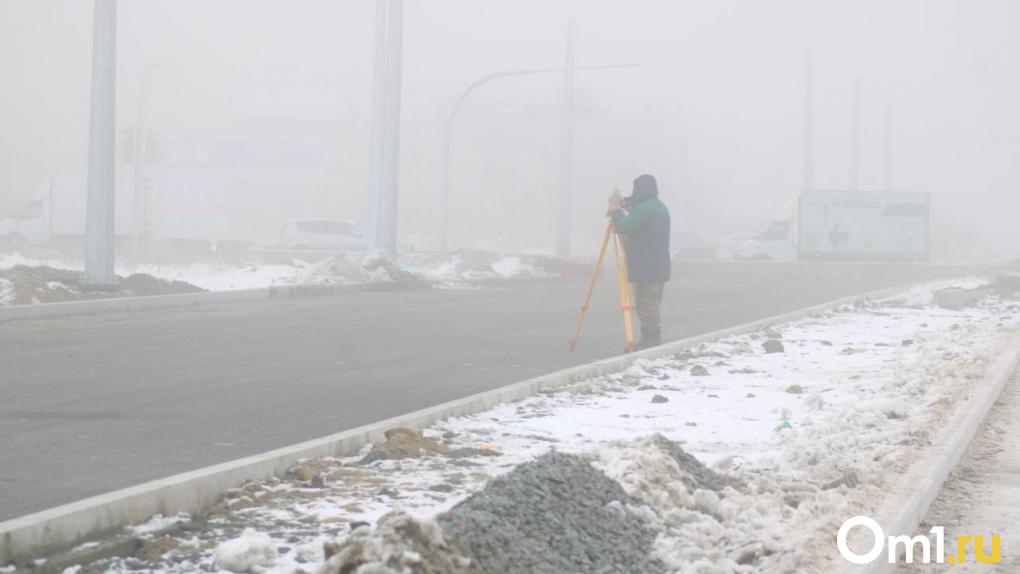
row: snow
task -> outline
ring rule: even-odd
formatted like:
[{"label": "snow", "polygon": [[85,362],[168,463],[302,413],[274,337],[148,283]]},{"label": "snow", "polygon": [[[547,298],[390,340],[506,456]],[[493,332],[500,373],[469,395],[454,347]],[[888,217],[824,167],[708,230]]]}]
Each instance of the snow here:
[{"label": "snow", "polygon": [[293,283],[308,285],[320,285],[333,286],[391,282],[399,279],[394,272],[394,266],[385,252],[380,250],[365,252],[343,252],[322,261],[295,277]]},{"label": "snow", "polygon": [[222,543],[215,549],[213,564],[217,568],[237,573],[250,572],[256,567],[263,567],[270,566],[276,559],[278,554],[272,539],[267,535],[255,531],[251,529],[245,529],[241,536]]},{"label": "snow", "polygon": [[[406,253],[393,260],[383,251],[339,252],[317,264],[295,259],[287,263],[239,265],[207,263],[173,264],[118,264],[115,271],[118,275],[147,274],[160,279],[182,281],[210,291],[225,291],[285,285],[316,285],[339,286],[395,282],[426,282],[437,288],[465,288],[472,282],[550,276],[531,256],[513,256],[479,252],[461,252],[450,254]],[[44,257],[30,258],[17,253],[0,254],[0,271],[22,265],[31,267],[42,266],[81,271],[82,263]],[[12,304],[13,295],[6,304],[3,298],[3,287],[0,283],[0,306]]]},{"label": "snow", "polygon": [[[218,539],[237,522],[249,525],[296,550],[280,555],[271,568],[282,572],[304,560],[306,569],[324,560],[320,544],[344,536],[350,523],[373,523],[396,508],[424,521],[452,507],[493,478],[552,449],[591,456],[594,464],[645,505],[640,509],[659,532],[656,554],[679,572],[751,572],[828,571],[836,558],[830,536],[847,517],[877,509],[889,481],[907,469],[927,442],[927,431],[963,403],[997,352],[1020,329],[1020,305],[992,297],[973,307],[956,311],[933,307],[930,302],[904,306],[900,297],[881,301],[846,307],[773,327],[769,331],[729,337],[672,356],[642,361],[622,372],[597,377],[468,416],[443,420],[425,430],[425,435],[450,446],[498,449],[500,456],[475,456],[466,461],[438,456],[357,464],[362,455],[312,461],[325,486],[313,489],[306,481],[271,479],[230,498],[209,517],[209,538]],[[650,436],[656,434],[680,443],[689,454],[746,485],[717,492],[684,486],[681,469]],[[178,573],[207,567],[211,558],[207,554],[194,563],[190,557],[165,567]],[[781,337],[786,352],[766,354],[761,345],[769,337]],[[692,375],[695,366],[707,368],[708,376]],[[652,403],[655,394],[669,399]]]},{"label": "snow", "polygon": [[4,278],[0,278],[0,308],[13,305],[15,301],[15,290],[13,282]]},{"label": "snow", "polygon": [[[1002,564],[996,569],[974,561],[974,545],[968,550],[967,562],[951,565],[901,565],[897,572],[918,574],[925,572],[972,574],[994,571],[1004,572],[1007,565],[1016,571],[1019,544],[1015,535],[1020,532],[1020,515],[1015,510],[1020,507],[1020,491],[1017,487],[1020,476],[1020,422],[1020,373],[1016,373],[1004,389],[966,453],[941,490],[918,529],[917,533],[927,533],[932,525],[945,527],[946,554],[955,554],[956,541],[960,535],[983,536],[983,546],[986,553],[991,551],[991,535],[1000,535]],[[929,536],[935,549],[934,537]]]},{"label": "snow", "polygon": [[118,269],[118,274],[127,275],[138,273],[148,274],[161,279],[183,281],[210,291],[223,291],[260,288],[271,286],[292,284],[299,275],[312,265],[298,260],[288,264],[232,266],[209,264],[171,265],[140,265]]},{"label": "snow", "polygon": [[131,531],[136,536],[140,536],[145,537],[165,530],[180,523],[189,521],[191,517],[186,513],[179,513],[173,516],[165,517],[161,514],[156,514],[147,522],[131,527]]}]

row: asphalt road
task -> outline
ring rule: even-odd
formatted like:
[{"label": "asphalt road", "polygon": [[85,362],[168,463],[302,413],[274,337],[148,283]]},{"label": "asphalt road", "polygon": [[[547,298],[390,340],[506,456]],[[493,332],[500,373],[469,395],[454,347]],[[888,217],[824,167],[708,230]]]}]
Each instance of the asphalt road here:
[{"label": "asphalt road", "polygon": [[[617,353],[623,348],[621,319],[610,282],[600,284],[578,352],[569,354],[567,342],[585,286],[581,281],[527,283],[492,289],[353,293],[335,296],[0,322],[0,521],[120,488],[314,438]],[[664,301],[664,338],[690,336],[885,286],[868,282],[691,280],[670,282]]]}]

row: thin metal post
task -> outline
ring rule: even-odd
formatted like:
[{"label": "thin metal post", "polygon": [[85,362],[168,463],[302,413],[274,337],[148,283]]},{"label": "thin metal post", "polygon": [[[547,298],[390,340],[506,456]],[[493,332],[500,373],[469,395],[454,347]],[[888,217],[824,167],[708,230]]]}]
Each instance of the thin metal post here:
[{"label": "thin metal post", "polygon": [[557,208],[557,216],[556,255],[562,257],[568,256],[570,252],[572,176],[573,152],[574,108],[574,19],[569,19],[567,27],[567,35],[564,80],[564,92],[560,163],[560,181]]},{"label": "thin metal post", "polygon": [[887,100],[885,114],[885,127],[884,180],[884,186],[886,191],[892,191],[892,163],[893,159],[892,144],[892,105]]},{"label": "thin metal post", "polygon": [[852,104],[851,133],[850,165],[849,184],[850,191],[859,191],[859,141],[861,106],[861,82],[859,76],[855,76],[853,81]]},{"label": "thin metal post", "polygon": [[813,136],[813,115],[814,111],[813,96],[813,54],[810,50],[806,53],[805,64],[804,123],[803,178],[803,191],[808,192],[812,191],[814,187]]},{"label": "thin metal post", "polygon": [[89,156],[86,223],[85,271],[81,281],[82,285],[91,288],[113,288],[118,283],[114,272],[115,250],[115,193],[114,189],[115,161],[114,150],[115,128],[116,44],[116,0],[95,0],[90,111]]},{"label": "thin metal post", "polygon": [[387,0],[376,0],[374,45],[372,107],[370,133],[370,143],[368,185],[369,190],[367,236],[372,247],[378,247],[378,231],[381,225],[383,188],[382,180],[383,160],[383,140],[386,105],[386,72]]}]

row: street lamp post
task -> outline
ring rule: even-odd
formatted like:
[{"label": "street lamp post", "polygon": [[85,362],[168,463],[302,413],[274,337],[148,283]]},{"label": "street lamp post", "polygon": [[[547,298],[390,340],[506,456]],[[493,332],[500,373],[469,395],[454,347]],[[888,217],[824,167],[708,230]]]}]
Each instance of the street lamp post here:
[{"label": "street lamp post", "polygon": [[374,44],[374,67],[372,123],[370,141],[369,181],[370,199],[369,235],[373,246],[395,255],[397,243],[397,216],[399,177],[399,160],[403,5],[403,0],[376,0],[376,26]]},{"label": "street lamp post", "polygon": [[114,271],[115,241],[114,149],[116,65],[116,0],[95,0],[94,17],[90,114],[88,181],[86,219],[85,270],[81,282],[84,287],[103,289],[115,287],[117,282]]},{"label": "street lamp post", "polygon": [[[560,67],[543,69],[518,69],[508,70],[492,73],[482,77],[467,86],[457,99],[447,120],[444,139],[441,186],[441,225],[440,250],[446,253],[448,246],[449,202],[450,170],[453,129],[457,115],[464,101],[481,86],[494,80],[507,77],[564,72],[568,69]],[[573,71],[581,71],[636,67],[638,64],[621,64],[580,67],[575,67]]]}]

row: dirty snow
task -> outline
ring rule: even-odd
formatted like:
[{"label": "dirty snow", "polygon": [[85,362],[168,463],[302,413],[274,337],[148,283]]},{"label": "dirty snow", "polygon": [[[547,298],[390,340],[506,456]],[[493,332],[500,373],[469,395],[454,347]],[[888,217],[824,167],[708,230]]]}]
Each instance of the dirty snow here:
[{"label": "dirty snow", "polygon": [[272,565],[278,554],[273,541],[268,535],[257,532],[251,529],[246,529],[240,536],[224,542],[218,545],[214,552],[213,564],[215,568],[238,573],[250,572],[256,568],[262,568]]},{"label": "dirty snow", "polygon": [[13,282],[8,279],[0,278],[0,307],[10,306],[15,303],[15,295],[16,297],[15,288]]},{"label": "dirty snow", "polygon": [[[235,265],[214,263],[166,264],[118,264],[115,271],[119,275],[147,274],[162,280],[184,282],[209,291],[225,291],[287,285],[314,285],[339,286],[394,282],[443,288],[465,288],[482,281],[550,277],[558,274],[546,270],[535,256],[517,256],[483,252],[457,252],[449,254],[407,253],[393,259],[381,251],[339,252],[317,263],[294,259],[287,263]],[[69,261],[44,256],[31,258],[17,253],[0,254],[0,272],[17,266],[36,267],[46,266],[59,270],[80,272],[83,268],[81,261]],[[0,284],[0,306],[13,304],[13,297],[5,304]],[[579,265],[572,262],[558,262],[562,265]]]},{"label": "dirty snow", "polygon": [[132,533],[137,536],[144,536],[163,531],[180,523],[189,521],[191,518],[188,513],[179,513],[175,515],[165,517],[161,514],[156,514],[151,519],[144,523],[136,525],[131,528]]},{"label": "dirty snow", "polygon": [[[962,459],[942,488],[917,530],[918,534],[927,534],[933,525],[945,527],[946,555],[957,554],[955,542],[960,535],[983,536],[982,546],[986,554],[992,553],[991,535],[999,535],[1001,563],[995,567],[976,562],[973,543],[968,549],[965,563],[913,565],[901,564],[896,571],[902,574],[941,573],[978,574],[990,572],[1020,572],[1020,512],[1020,452],[1020,375],[1018,371],[1011,379]],[[936,547],[932,536],[932,549]]]},{"label": "dirty snow", "polygon": [[[449,458],[439,453],[359,464],[369,448],[350,457],[307,461],[286,477],[251,483],[230,493],[200,528],[180,534],[183,551],[169,551],[149,566],[173,573],[211,568],[215,546],[252,528],[271,537],[280,553],[266,572],[315,571],[326,559],[323,544],[340,542],[356,528],[370,526],[395,509],[426,521],[454,507],[495,478],[552,450],[583,455],[642,504],[644,520],[656,530],[655,557],[677,572],[828,572],[837,560],[831,537],[845,518],[877,509],[888,481],[902,473],[928,443],[929,431],[980,382],[990,361],[1020,328],[1020,304],[990,296],[971,308],[954,311],[931,306],[930,292],[906,301],[901,297],[839,308],[748,335],[729,337],[663,358],[642,361],[623,372],[598,377],[469,416],[445,420],[427,428],[424,435],[453,449],[472,448],[500,452],[499,456]],[[678,461],[670,446],[675,443],[724,478],[719,480]],[[764,341],[781,339],[786,352],[765,353]],[[126,571],[126,561],[107,562],[109,572]]]}]

